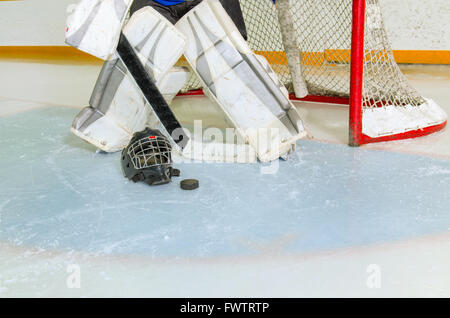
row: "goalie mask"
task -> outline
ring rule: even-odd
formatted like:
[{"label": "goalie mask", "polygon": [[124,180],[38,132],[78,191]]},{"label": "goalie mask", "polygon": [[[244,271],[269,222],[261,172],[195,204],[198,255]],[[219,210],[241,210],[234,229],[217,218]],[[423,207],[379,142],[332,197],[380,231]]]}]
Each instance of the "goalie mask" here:
[{"label": "goalie mask", "polygon": [[171,154],[172,148],[167,138],[158,130],[148,128],[134,134],[128,146],[123,150],[121,159],[122,167],[125,177],[135,182],[143,181],[150,185],[156,185],[169,183],[173,174]]}]

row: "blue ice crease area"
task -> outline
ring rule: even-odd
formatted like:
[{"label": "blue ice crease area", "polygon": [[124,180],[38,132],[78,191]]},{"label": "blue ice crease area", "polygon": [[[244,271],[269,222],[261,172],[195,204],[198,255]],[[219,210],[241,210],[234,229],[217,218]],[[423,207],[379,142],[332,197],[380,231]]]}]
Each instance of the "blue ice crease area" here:
[{"label": "blue ice crease area", "polygon": [[333,145],[301,140],[295,155],[288,162],[280,161],[279,171],[272,175],[261,175],[261,164],[179,164],[183,178],[196,178],[200,180],[200,189],[193,191],[184,191],[179,188],[179,179],[168,185],[156,187],[131,183],[122,176],[118,154],[96,153],[95,148],[69,133],[70,124],[77,110],[63,108],[44,108],[0,119],[0,217],[0,241],[13,244],[44,249],[72,250],[105,254],[149,255],[156,257],[181,257],[204,258],[227,256],[250,256],[268,252],[299,253],[329,250],[386,242],[448,232],[450,228],[450,161],[404,154],[351,148],[344,145]]}]

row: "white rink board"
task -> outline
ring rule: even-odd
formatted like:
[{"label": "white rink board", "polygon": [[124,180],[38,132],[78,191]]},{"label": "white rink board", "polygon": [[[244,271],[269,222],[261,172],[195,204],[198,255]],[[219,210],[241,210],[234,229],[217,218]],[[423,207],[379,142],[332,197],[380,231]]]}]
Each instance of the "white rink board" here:
[{"label": "white rink board", "polygon": [[[450,27],[450,5],[448,0],[381,0],[381,5],[386,21],[387,32],[393,43],[393,50],[450,50],[450,32],[446,32]],[[39,0],[39,1],[7,2],[1,3],[0,20],[5,28],[0,34],[0,45],[64,45],[64,35],[66,27],[66,7],[77,0]]]}]

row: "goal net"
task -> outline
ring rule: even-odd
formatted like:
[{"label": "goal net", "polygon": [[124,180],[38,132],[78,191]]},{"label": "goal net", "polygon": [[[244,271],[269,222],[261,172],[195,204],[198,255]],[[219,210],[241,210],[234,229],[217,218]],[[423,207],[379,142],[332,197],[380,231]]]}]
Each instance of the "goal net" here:
[{"label": "goal net", "polygon": [[[240,0],[247,28],[249,45],[256,53],[264,56],[270,63],[290,92],[294,93],[294,83],[299,80],[307,84],[308,100],[321,101],[337,101],[350,104],[350,144],[357,145],[377,141],[382,141],[414,137],[434,132],[445,127],[447,116],[433,101],[425,98],[414,88],[408,82],[395,61],[384,25],[381,9],[377,0],[278,0],[277,6],[270,0]],[[292,61],[286,53],[286,48],[293,43],[285,43],[288,38],[294,39],[301,71],[298,75],[291,72]],[[202,88],[194,75],[184,89],[185,91]],[[288,30],[281,28],[279,21],[293,21]],[[280,5],[288,5],[288,11],[280,13]]]}]

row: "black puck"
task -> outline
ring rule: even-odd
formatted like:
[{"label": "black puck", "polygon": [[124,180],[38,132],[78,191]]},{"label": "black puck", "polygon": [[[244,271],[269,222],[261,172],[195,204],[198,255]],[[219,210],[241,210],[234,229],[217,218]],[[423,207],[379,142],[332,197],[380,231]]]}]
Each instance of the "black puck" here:
[{"label": "black puck", "polygon": [[181,189],[186,190],[193,190],[198,188],[199,186],[199,181],[195,179],[188,179],[181,181],[180,184]]}]

